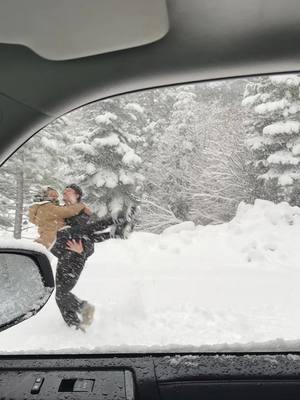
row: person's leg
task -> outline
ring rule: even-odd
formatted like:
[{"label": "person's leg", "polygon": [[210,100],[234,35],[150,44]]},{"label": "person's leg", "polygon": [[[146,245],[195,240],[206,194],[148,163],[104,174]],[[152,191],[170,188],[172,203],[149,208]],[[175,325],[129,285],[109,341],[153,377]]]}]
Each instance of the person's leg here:
[{"label": "person's leg", "polygon": [[65,251],[62,257],[59,258],[57,266],[56,279],[56,301],[65,322],[70,326],[79,326],[81,321],[78,316],[82,307],[86,302],[80,299],[71,292],[78,280],[85,264],[85,258],[79,254],[69,251]]}]

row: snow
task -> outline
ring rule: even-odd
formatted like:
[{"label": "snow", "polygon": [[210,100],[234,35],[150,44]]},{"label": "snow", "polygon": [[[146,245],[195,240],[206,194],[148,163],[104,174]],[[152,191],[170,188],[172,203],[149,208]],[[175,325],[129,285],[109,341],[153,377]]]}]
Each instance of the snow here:
[{"label": "snow", "polygon": [[[287,375],[292,374],[298,370],[300,358],[298,354],[290,354],[257,354],[233,355],[229,354],[201,355],[177,355],[166,356],[158,364],[159,374],[164,374],[165,379],[173,379],[178,372],[182,367],[186,376],[194,376],[204,369],[212,374],[221,374],[229,376],[238,376],[245,375],[245,371],[256,371],[256,376],[266,376],[266,375],[275,377],[281,375],[283,372]],[[171,372],[169,367],[165,373],[162,369],[168,366],[175,369]]]},{"label": "snow", "polygon": [[258,93],[254,95],[249,95],[244,98],[242,102],[242,106],[252,106],[259,101],[264,102],[265,102],[272,96],[268,93]]},{"label": "snow", "polygon": [[86,166],[86,174],[89,175],[94,175],[96,172],[96,166],[92,163],[88,163]]},{"label": "snow", "polygon": [[120,182],[121,182],[125,185],[134,185],[136,181],[135,176],[135,174],[129,173],[121,169],[119,173],[119,178]]},{"label": "snow", "polygon": [[95,147],[90,144],[86,143],[81,142],[83,143],[77,143],[72,146],[74,150],[78,150],[76,151],[87,154],[94,156],[96,155]]},{"label": "snow", "polygon": [[98,146],[102,147],[106,146],[111,147],[119,145],[120,141],[120,140],[117,134],[110,134],[109,136],[101,138],[97,138],[93,140],[93,146],[97,147]]},{"label": "snow", "polygon": [[250,95],[244,98],[242,102],[242,105],[245,106],[249,106],[253,105],[260,96],[259,92],[258,94],[252,95]]},{"label": "snow", "polygon": [[101,169],[101,170],[96,173],[92,178],[91,180],[97,187],[101,187],[105,186],[112,189],[116,187],[118,183],[118,178],[117,174],[110,170]]},{"label": "snow", "polygon": [[269,76],[270,81],[276,85],[281,84],[286,85],[292,87],[298,87],[300,83],[300,77],[294,74],[288,74],[284,75],[273,75]]},{"label": "snow", "polygon": [[174,108],[180,108],[186,105],[188,106],[192,102],[196,100],[196,94],[189,91],[188,92],[183,90],[184,91],[180,91],[177,96],[176,95],[177,100],[174,104]]},{"label": "snow", "polygon": [[144,139],[141,137],[137,136],[137,135],[126,132],[124,132],[122,133],[123,137],[126,137],[126,139],[128,142],[129,143],[133,143],[142,142]]},{"label": "snow", "polygon": [[295,180],[299,180],[300,178],[300,172],[293,168],[283,172],[282,171],[278,171],[274,168],[270,168],[266,173],[260,176],[260,179],[268,180],[271,179],[278,179],[279,183],[283,186],[292,184]]},{"label": "snow", "polygon": [[256,112],[259,114],[263,114],[276,111],[279,110],[283,110],[289,104],[287,100],[284,97],[283,99],[276,101],[263,103],[256,106],[255,108],[255,112]]},{"label": "snow", "polygon": [[298,158],[294,157],[292,153],[288,151],[277,151],[269,156],[267,159],[267,161],[271,164],[293,165],[298,165],[300,161],[300,158]]},{"label": "snow", "polygon": [[132,165],[137,165],[141,164],[142,160],[132,149],[131,151],[129,151],[123,156],[122,161],[124,164],[129,166]]},{"label": "snow", "polygon": [[293,146],[292,150],[292,154],[295,156],[296,156],[300,155],[300,143],[298,143],[294,146]]},{"label": "snow", "polygon": [[122,196],[114,196],[113,200],[109,203],[109,208],[111,215],[113,218],[117,218],[122,210],[124,206],[124,200]]},{"label": "snow", "polygon": [[0,334],[0,352],[50,353],[74,353],[192,351],[235,351],[300,350],[300,299],[299,288],[300,274],[299,251],[300,223],[300,208],[291,206],[287,203],[274,204],[267,201],[257,200],[254,205],[242,203],[238,207],[236,217],[228,223],[217,225],[197,226],[192,229],[181,229],[177,226],[166,234],[157,235],[143,232],[134,232],[128,240],[111,240],[96,245],[96,253],[89,259],[74,293],[96,305],[95,321],[86,334],[69,328],[64,323],[56,306],[53,295],[43,310],[34,317]]},{"label": "snow", "polygon": [[0,248],[3,249],[18,249],[23,250],[36,251],[42,253],[48,257],[49,261],[49,262],[53,261],[53,257],[51,253],[42,245],[38,243],[36,243],[31,240],[24,239],[20,240],[12,239],[4,239],[0,236]]},{"label": "snow", "polygon": [[253,136],[246,140],[248,146],[253,150],[257,150],[269,145],[273,144],[273,142],[272,138],[265,137],[261,136]]},{"label": "snow", "polygon": [[49,150],[56,150],[58,145],[57,141],[54,139],[50,139],[46,137],[41,137],[41,146],[43,146]]},{"label": "snow", "polygon": [[195,230],[195,224],[191,221],[187,221],[180,223],[167,228],[163,231],[163,234],[171,234],[178,233],[186,231],[191,231]]},{"label": "snow", "polygon": [[297,103],[295,102],[289,107],[288,112],[290,114],[295,114],[300,111],[300,105],[298,101]]},{"label": "snow", "polygon": [[117,149],[116,150],[117,153],[121,155],[125,155],[127,153],[133,152],[133,149],[125,143],[121,142]]},{"label": "snow", "polygon": [[279,185],[283,186],[287,186],[292,185],[294,181],[292,177],[286,174],[281,175],[278,179],[278,181]]},{"label": "snow", "polygon": [[263,133],[264,135],[273,136],[280,134],[288,134],[292,135],[294,134],[298,134],[300,130],[300,124],[298,121],[294,121],[290,120],[292,121],[277,122],[267,126],[263,129]]},{"label": "snow", "polygon": [[108,125],[112,123],[112,121],[117,120],[117,118],[116,114],[109,112],[105,112],[105,113],[100,115],[95,118],[95,122],[99,125],[103,124]]},{"label": "snow", "polygon": [[131,120],[137,121],[137,117],[132,113],[127,114],[133,119]]},{"label": "snow", "polygon": [[141,113],[145,112],[144,111],[144,108],[140,105],[137,103],[128,103],[125,107],[125,109],[135,111]]}]

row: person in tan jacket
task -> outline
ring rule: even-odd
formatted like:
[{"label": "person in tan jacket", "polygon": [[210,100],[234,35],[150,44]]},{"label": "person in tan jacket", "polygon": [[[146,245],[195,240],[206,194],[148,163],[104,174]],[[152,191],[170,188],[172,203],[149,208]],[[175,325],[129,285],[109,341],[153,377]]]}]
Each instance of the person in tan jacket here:
[{"label": "person in tan jacket", "polygon": [[52,188],[48,187],[44,189],[38,199],[39,201],[30,206],[29,211],[29,219],[31,223],[35,224],[38,228],[39,237],[35,241],[42,244],[48,249],[52,246],[56,239],[57,231],[65,226],[65,219],[77,215],[82,211],[86,212],[88,215],[90,211],[84,203],[80,202],[75,204],[64,206],[58,205],[58,192]]}]

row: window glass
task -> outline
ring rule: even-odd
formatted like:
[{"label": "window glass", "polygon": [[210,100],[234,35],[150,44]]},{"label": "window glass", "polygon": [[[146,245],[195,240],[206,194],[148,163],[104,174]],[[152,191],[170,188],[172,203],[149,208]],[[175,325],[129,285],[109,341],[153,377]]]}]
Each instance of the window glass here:
[{"label": "window glass", "polygon": [[56,292],[38,315],[0,334],[0,352],[99,352],[237,351],[300,350],[300,297],[299,293],[300,271],[299,243],[300,237],[300,76],[293,74],[244,78],[155,89],[116,97],[84,106],[56,120],[33,137],[0,168],[0,240],[36,241],[49,249],[56,278]]}]

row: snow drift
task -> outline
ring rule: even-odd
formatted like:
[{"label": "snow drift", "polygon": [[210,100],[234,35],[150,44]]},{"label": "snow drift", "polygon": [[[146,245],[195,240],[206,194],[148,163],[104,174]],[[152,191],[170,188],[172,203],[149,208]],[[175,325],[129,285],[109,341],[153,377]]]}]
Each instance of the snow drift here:
[{"label": "snow drift", "polygon": [[94,323],[86,334],[69,328],[64,323],[56,306],[54,296],[37,316],[5,332],[0,333],[0,352],[44,353],[49,352],[145,352],[166,351],[263,350],[300,350],[300,296],[299,292],[300,272],[299,242],[300,236],[300,208],[290,206],[286,203],[274,204],[267,201],[257,200],[254,205],[240,203],[234,220],[221,225],[195,226],[189,222],[170,228],[160,235],[141,232],[133,233],[128,240],[112,240],[96,245],[96,252],[89,260],[74,293],[96,305],[96,315]]}]

